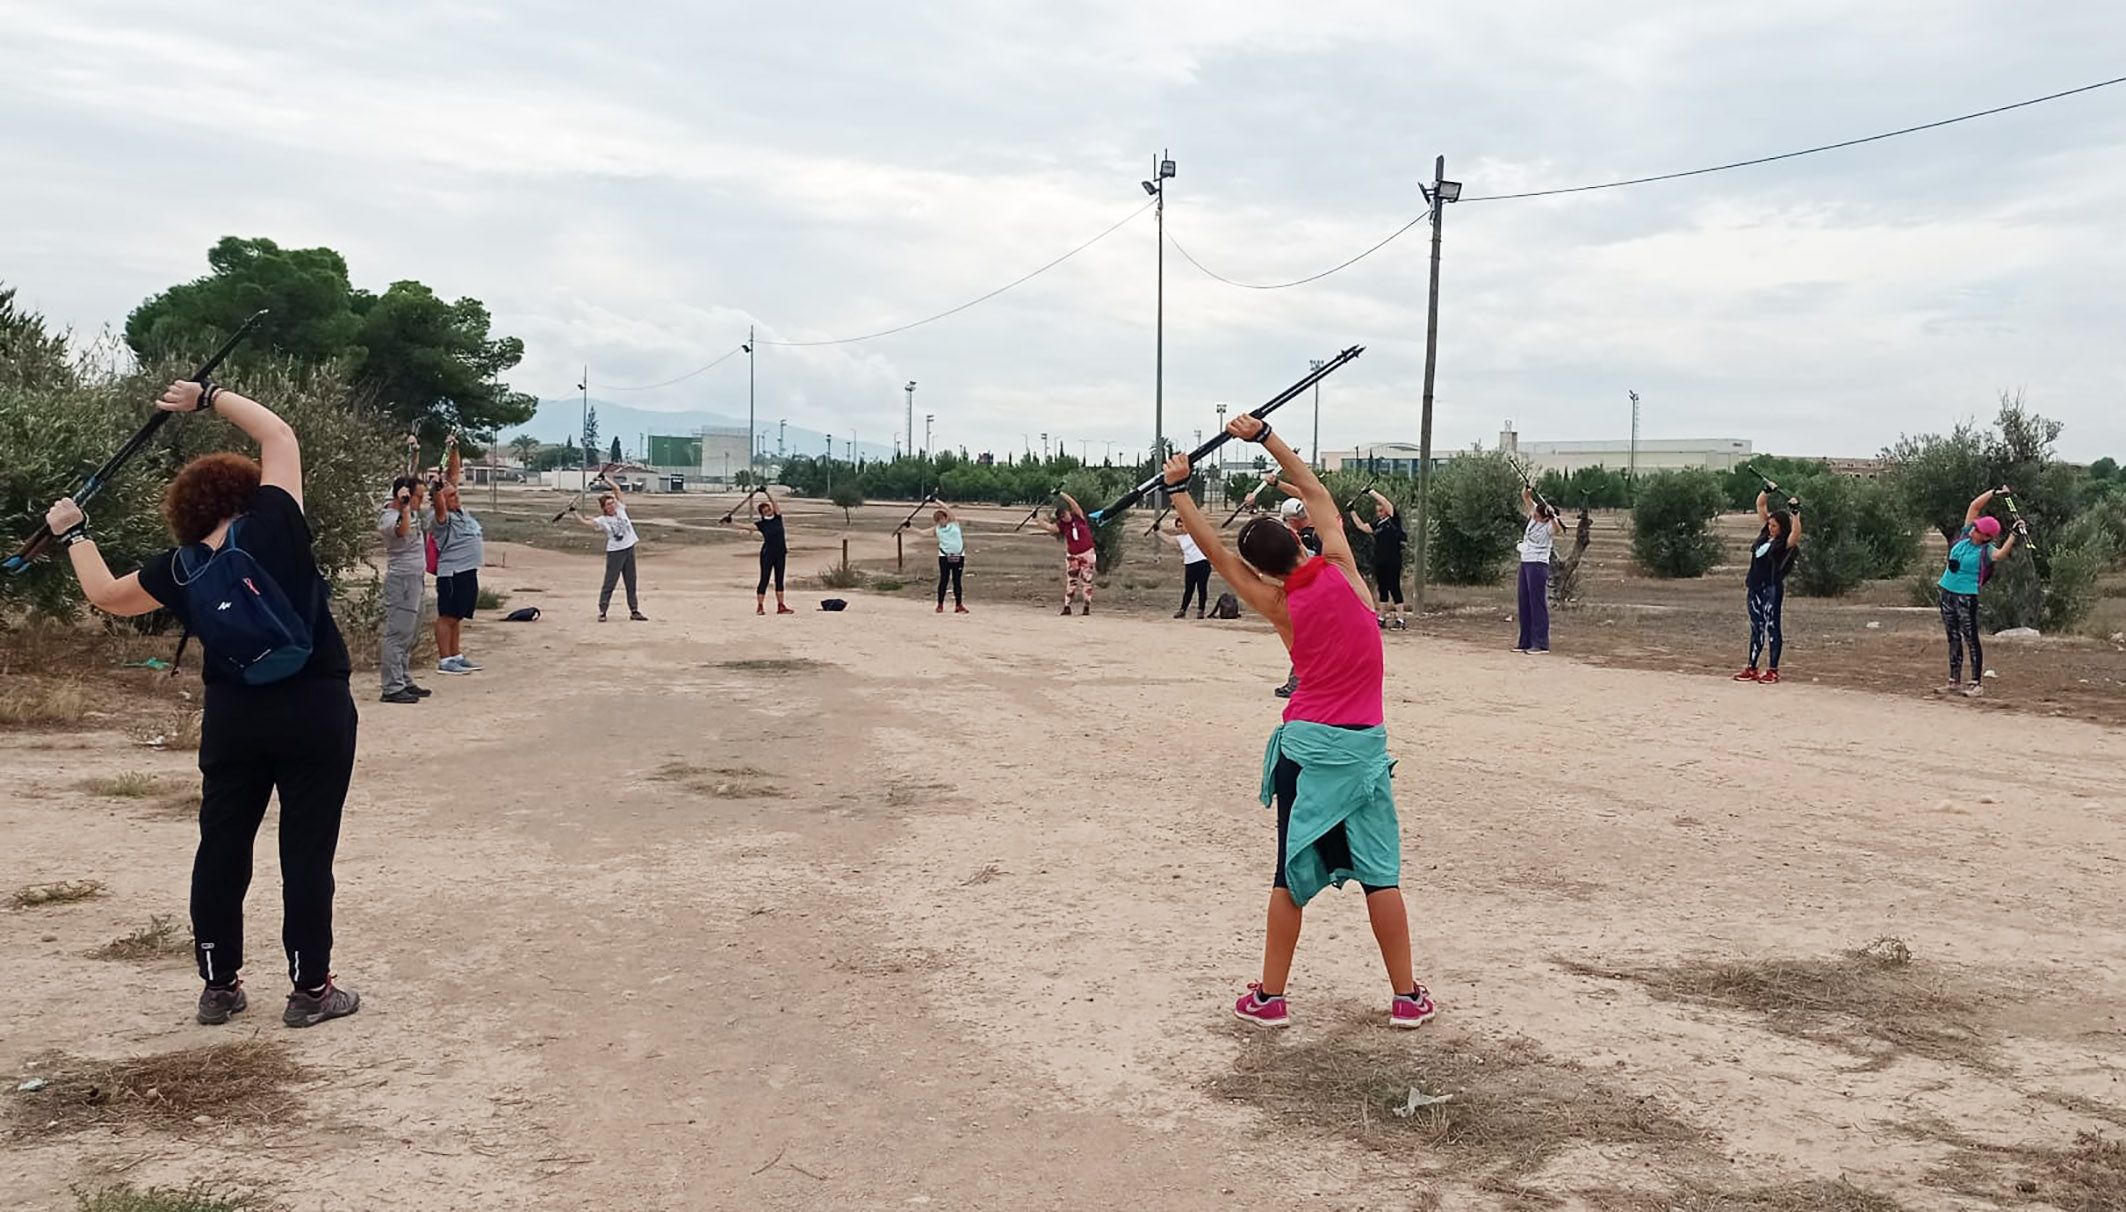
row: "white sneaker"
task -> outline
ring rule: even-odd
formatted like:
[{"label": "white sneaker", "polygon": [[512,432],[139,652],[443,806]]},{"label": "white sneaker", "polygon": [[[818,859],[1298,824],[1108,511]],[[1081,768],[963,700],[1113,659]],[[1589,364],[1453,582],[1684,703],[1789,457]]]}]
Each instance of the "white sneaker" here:
[{"label": "white sneaker", "polygon": [[473,671],[462,663],[462,658],[453,657],[441,660],[437,667],[438,673],[457,675],[468,674]]}]

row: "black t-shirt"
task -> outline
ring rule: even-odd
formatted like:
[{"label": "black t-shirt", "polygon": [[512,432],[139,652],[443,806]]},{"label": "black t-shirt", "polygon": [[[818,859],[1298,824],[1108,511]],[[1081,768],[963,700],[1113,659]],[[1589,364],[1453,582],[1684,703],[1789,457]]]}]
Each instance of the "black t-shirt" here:
[{"label": "black t-shirt", "polygon": [[780,514],[773,517],[757,518],[754,524],[763,537],[762,555],[777,556],[786,554],[787,548],[784,530],[784,520]]},{"label": "black t-shirt", "polygon": [[[313,650],[309,661],[293,679],[347,679],[351,671],[347,649],[329,609],[328,590],[314,560],[311,531],[300,507],[285,490],[268,484],[257,491],[237,527],[238,544],[270,575],[294,608],[307,614],[311,621]],[[175,576],[175,549],[150,558],[138,571],[142,587],[188,627],[191,623],[187,593]],[[218,662],[202,662],[202,679],[207,684],[243,685]]]},{"label": "black t-shirt", "polygon": [[1775,539],[1766,526],[1751,546],[1751,560],[1747,581],[1748,589],[1761,589],[1783,581],[1793,565],[1793,553],[1783,535]]},{"label": "black t-shirt", "polygon": [[1298,538],[1303,548],[1311,555],[1318,556],[1322,554],[1322,546],[1318,532],[1310,526],[1300,528]]},{"label": "black t-shirt", "polygon": [[1383,565],[1401,563],[1406,534],[1399,514],[1392,514],[1373,523],[1373,553],[1375,563]]}]

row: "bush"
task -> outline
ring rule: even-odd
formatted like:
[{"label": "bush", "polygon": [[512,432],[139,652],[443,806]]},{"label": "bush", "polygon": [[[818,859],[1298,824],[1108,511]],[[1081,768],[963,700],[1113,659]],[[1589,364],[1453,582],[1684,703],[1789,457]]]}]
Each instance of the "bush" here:
[{"label": "bush", "polygon": [[[2056,540],[2061,548],[2082,548],[2097,556],[2106,568],[2115,569],[2126,567],[2126,494],[2113,493],[2099,498],[2062,530]],[[2048,536],[2039,535],[2040,541]]]},{"label": "bush", "polygon": [[494,611],[502,609],[508,599],[508,593],[483,586],[478,589],[476,597],[476,609],[483,611]]},{"label": "bush", "polygon": [[1792,578],[1796,590],[1806,596],[1841,596],[1868,581],[1903,576],[1919,553],[1917,532],[1896,493],[1885,484],[1825,474],[1790,486],[1804,503],[1803,542]]},{"label": "bush", "polygon": [[877,577],[870,582],[869,588],[877,592],[888,593],[898,592],[906,587],[907,582],[899,577],[890,575],[882,575]]},{"label": "bush", "polygon": [[1497,582],[1513,557],[1524,527],[1519,500],[1521,480],[1503,455],[1494,452],[1464,454],[1442,464],[1432,476],[1429,527],[1428,576],[1445,584],[1488,584]]},{"label": "bush", "polygon": [[1712,526],[1726,498],[1720,478],[1708,470],[1669,471],[1639,478],[1635,490],[1633,554],[1643,570],[1656,577],[1687,578],[1702,576],[1723,558],[1724,547]]},{"label": "bush", "polygon": [[2070,632],[2092,613],[2100,596],[2098,583],[2104,562],[2098,552],[2086,547],[2043,549],[2035,559],[2027,548],[2020,548],[2007,560],[1998,565],[1996,573],[1980,595],[1981,626],[1989,632],[2018,627],[2032,627],[2048,634]]}]

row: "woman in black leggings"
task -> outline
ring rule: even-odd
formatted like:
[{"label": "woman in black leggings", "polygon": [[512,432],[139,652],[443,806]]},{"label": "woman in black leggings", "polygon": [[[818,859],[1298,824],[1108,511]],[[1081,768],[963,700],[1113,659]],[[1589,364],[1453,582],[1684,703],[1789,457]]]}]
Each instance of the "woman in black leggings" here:
[{"label": "woman in black leggings", "polygon": [[[784,531],[784,521],[778,506],[764,488],[761,502],[756,506],[757,517],[750,527],[757,531],[762,545],[759,554],[759,577],[756,587],[756,614],[765,614],[765,597],[771,578],[774,584],[778,615],[796,613],[785,603],[784,592],[788,549]],[[738,529],[747,529],[744,524],[732,523]]]},{"label": "woman in black leggings", "polygon": [[[243,912],[256,834],[277,791],[284,913],[283,936],[292,987],[282,1019],[287,1026],[304,1027],[356,1012],[360,998],[332,980],[333,862],[355,759],[357,716],[349,687],[349,654],[329,610],[329,594],[315,562],[311,529],[303,511],[303,458],[293,429],[263,405],[210,383],[177,382],[156,403],[163,412],[194,413],[212,408],[259,446],[259,461],[232,452],[203,455],[183,467],[164,493],[163,514],[180,547],[150,558],[137,572],[115,578],[88,532],[88,519],[71,498],[54,503],[45,520],[63,543],[88,600],[105,613],[130,618],[165,608],[202,637],[201,805],[190,900],[195,957],[204,986],[195,1011],[200,1024],[221,1024],[248,1008],[239,973],[245,961]],[[297,618],[308,625],[308,649],[287,634]],[[221,596],[193,601],[193,587]]]}]

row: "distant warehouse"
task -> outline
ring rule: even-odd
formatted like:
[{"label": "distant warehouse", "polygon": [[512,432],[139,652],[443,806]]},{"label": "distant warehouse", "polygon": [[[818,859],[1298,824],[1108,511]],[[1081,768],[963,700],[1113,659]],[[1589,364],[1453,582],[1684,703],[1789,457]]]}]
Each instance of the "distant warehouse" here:
[{"label": "distant warehouse", "polygon": [[[1641,473],[1701,467],[1724,472],[1748,462],[1754,454],[1752,441],[1740,439],[1643,439],[1635,445],[1628,440],[1544,442],[1522,443],[1511,428],[1501,431],[1498,449],[1523,458],[1539,470],[1554,470],[1567,474],[1589,467],[1604,467],[1621,472],[1634,468]],[[1324,452],[1323,463],[1332,470],[1351,470],[1383,475],[1415,475],[1420,462],[1418,445],[1406,442],[1378,442],[1346,450]],[[1433,455],[1434,466],[1472,450],[1435,448]]]},{"label": "distant warehouse", "polygon": [[682,476],[689,483],[730,483],[747,465],[748,432],[744,427],[707,426],[683,435],[649,435],[648,440],[648,464],[662,481],[672,476]]}]

